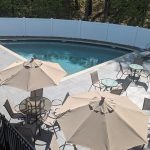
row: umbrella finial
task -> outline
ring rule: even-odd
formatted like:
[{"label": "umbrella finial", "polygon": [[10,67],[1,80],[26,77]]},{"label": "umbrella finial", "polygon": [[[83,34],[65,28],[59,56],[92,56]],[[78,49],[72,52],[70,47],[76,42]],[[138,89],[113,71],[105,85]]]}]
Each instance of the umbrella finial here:
[{"label": "umbrella finial", "polygon": [[33,56],[30,61],[31,64],[33,62],[35,58]]},{"label": "umbrella finial", "polygon": [[100,112],[102,113],[100,114],[103,114],[112,113],[114,109],[112,108],[114,107],[111,103],[113,102],[106,102],[109,100],[105,100],[105,97],[101,97],[101,99],[100,100],[91,102],[89,105],[90,110],[92,110],[97,113]]}]

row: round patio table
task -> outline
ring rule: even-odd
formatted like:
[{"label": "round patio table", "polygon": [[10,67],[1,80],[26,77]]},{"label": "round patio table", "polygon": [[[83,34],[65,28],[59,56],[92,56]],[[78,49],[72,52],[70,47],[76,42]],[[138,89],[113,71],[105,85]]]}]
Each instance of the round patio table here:
[{"label": "round patio table", "polygon": [[43,97],[37,100],[36,101],[36,97],[34,101],[33,99],[34,98],[29,97],[25,99],[19,104],[19,109],[23,114],[27,115],[27,121],[33,120],[34,117],[35,121],[36,121],[44,115],[42,114],[44,114],[49,111],[50,111],[52,104],[52,103],[48,98],[44,97]]},{"label": "round patio table", "polygon": [[138,64],[130,64],[129,67],[133,70],[140,70],[138,71],[143,70],[143,66],[142,66]]},{"label": "round patio table", "polygon": [[112,88],[117,86],[118,84],[119,83],[115,80],[110,78],[104,78],[106,79],[102,79],[101,82],[105,87],[105,90],[108,90],[108,88],[112,89]]},{"label": "round patio table", "polygon": [[[129,66],[131,69],[131,75],[133,79],[133,82],[136,78],[136,73],[142,71],[143,70],[143,66],[142,66],[138,64],[130,64]],[[133,74],[132,75],[132,73],[133,73]]]}]

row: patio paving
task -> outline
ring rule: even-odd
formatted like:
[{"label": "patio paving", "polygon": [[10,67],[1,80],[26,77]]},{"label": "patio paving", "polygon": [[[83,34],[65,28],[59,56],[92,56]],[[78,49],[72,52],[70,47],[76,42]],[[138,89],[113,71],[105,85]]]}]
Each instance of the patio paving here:
[{"label": "patio paving", "polygon": [[[124,66],[128,66],[136,55],[137,53],[135,52],[133,53],[127,54],[123,56],[118,58],[101,64],[76,74],[69,76],[65,77],[62,81],[59,86],[55,86],[46,88],[44,88],[44,93],[43,95],[51,100],[58,98],[62,100],[62,102],[67,92],[71,94],[87,91],[91,85],[90,72],[97,70],[99,74],[99,78],[111,78],[116,79],[116,76],[119,69],[118,61],[122,61],[121,62]],[[15,105],[19,104],[22,100],[29,96],[29,92],[27,92],[11,87],[2,86],[1,88],[0,86],[0,107],[1,113],[5,114],[6,118],[9,119],[10,117],[7,112],[3,106],[4,103],[6,99],[10,99],[9,100],[13,107],[13,105]],[[143,103],[145,97],[150,98],[150,89],[145,86],[138,86],[133,83],[131,83],[127,90],[127,94],[131,101],[132,101],[141,109],[142,109]],[[26,60],[24,58],[17,55],[0,45],[0,69],[4,68],[13,62],[22,60],[22,59]],[[64,138],[62,132],[58,132],[58,142],[60,145],[64,143]],[[150,67],[150,60],[144,62],[144,69],[149,69]],[[42,150],[46,149],[46,145],[42,146],[36,146],[36,150]],[[70,150],[74,149],[70,146],[68,146],[64,149],[69,150]],[[141,82],[145,83],[146,79],[145,78],[141,78]],[[85,150],[88,148],[85,148],[77,147],[81,150]],[[40,143],[42,141],[36,141]],[[148,147],[144,149],[148,150]],[[15,120],[12,121],[15,122]]]}]

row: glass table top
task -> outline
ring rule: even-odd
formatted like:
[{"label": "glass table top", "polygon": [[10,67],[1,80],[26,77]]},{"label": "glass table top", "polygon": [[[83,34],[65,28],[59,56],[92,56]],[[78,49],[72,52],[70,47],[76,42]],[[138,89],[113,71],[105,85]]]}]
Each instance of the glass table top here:
[{"label": "glass table top", "polygon": [[131,64],[128,66],[132,69],[137,70],[142,70],[143,68],[144,67],[138,64]]},{"label": "glass table top", "polygon": [[118,82],[116,80],[108,78],[104,79],[102,79],[101,82],[104,86],[110,87],[114,87],[118,85]]}]

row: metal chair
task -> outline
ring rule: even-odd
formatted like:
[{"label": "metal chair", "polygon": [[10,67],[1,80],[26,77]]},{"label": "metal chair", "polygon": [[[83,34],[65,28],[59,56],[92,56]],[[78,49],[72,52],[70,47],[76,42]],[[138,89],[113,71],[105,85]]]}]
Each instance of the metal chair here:
[{"label": "metal chair", "polygon": [[13,118],[14,119],[24,119],[22,120],[26,119],[26,116],[20,112],[17,111],[13,108],[11,106],[8,100],[9,99],[7,99],[3,106],[4,106],[10,116],[11,117],[9,121]]},{"label": "metal chair", "polygon": [[136,56],[138,57],[135,57],[132,63],[133,64],[143,65],[143,61],[144,61],[142,57],[140,56]]},{"label": "metal chair", "polygon": [[150,112],[150,99],[148,98],[144,98],[144,102],[143,105],[142,110],[149,110]]},{"label": "metal chair", "polygon": [[148,70],[142,70],[141,74],[140,72],[140,77],[146,78],[147,79],[146,83],[147,81],[147,85],[149,88],[150,76],[150,71]]},{"label": "metal chair", "polygon": [[124,89],[112,89],[110,93],[118,95],[122,95],[121,94],[123,90]]},{"label": "metal chair", "polygon": [[43,96],[43,88],[39,89],[36,90],[32,91],[31,91],[30,95],[30,99],[34,101],[36,100],[36,101],[40,100]]},{"label": "metal chair", "polygon": [[101,81],[98,76],[98,72],[97,71],[93,71],[95,72],[90,73],[92,84],[89,89],[88,91],[90,91],[92,87],[94,87],[96,91],[96,88],[99,88],[101,91],[102,87],[100,80]]},{"label": "metal chair", "polygon": [[[46,128],[50,130],[55,133],[57,139],[57,135],[56,132],[60,130],[59,126],[56,121],[57,115],[56,117],[56,113],[57,109],[58,109],[64,104],[67,99],[69,95],[69,92],[67,92],[65,97],[63,101],[63,102],[57,99],[53,100],[52,103],[53,103],[52,106],[51,110],[42,118],[42,121]],[[59,103],[54,104],[56,101],[60,103],[58,104]]]},{"label": "metal chair", "polygon": [[36,122],[32,124],[27,124],[21,125],[19,124],[15,125],[15,128],[28,140],[31,144],[35,144],[36,138],[38,135],[39,133],[40,135],[40,129],[41,123],[40,122]]},{"label": "metal chair", "polygon": [[119,63],[118,61],[119,65],[119,70],[116,76],[116,79],[121,72],[121,74],[120,78],[122,78],[123,75],[128,75],[132,72],[130,70],[126,68],[127,69],[123,69],[123,67],[120,61]]}]

